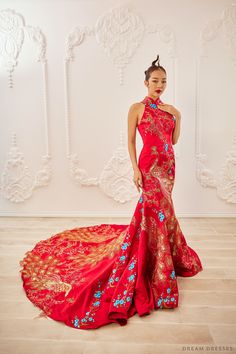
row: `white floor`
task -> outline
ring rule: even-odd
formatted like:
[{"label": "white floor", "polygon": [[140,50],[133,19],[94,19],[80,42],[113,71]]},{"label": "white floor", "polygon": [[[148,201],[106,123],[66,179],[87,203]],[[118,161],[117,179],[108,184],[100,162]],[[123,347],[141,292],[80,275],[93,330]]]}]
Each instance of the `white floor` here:
[{"label": "white floor", "polygon": [[162,354],[198,352],[236,353],[236,218],[179,218],[180,225],[188,243],[198,253],[203,264],[204,270],[193,278],[178,278],[180,296],[178,308],[170,310],[157,310],[148,316],[140,317],[136,315],[130,318],[126,326],[121,326],[115,323],[93,330],[78,330],[47,318],[34,318],[41,312],[27,298],[23,290],[19,272],[19,260],[23,258],[24,253],[33,248],[35,243],[58,232],[78,226],[106,223],[128,224],[130,219],[33,218],[13,218],[1,217],[0,222],[0,253],[1,257],[0,277],[1,281],[0,300],[0,353],[43,354],[79,353],[88,354]]}]

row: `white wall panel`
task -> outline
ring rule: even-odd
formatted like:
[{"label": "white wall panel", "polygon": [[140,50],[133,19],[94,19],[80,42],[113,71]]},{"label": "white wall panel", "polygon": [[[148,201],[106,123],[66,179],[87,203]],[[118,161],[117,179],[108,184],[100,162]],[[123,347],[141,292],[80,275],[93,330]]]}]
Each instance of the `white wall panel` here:
[{"label": "white wall panel", "polygon": [[[131,1],[25,1],[4,1],[0,1],[0,98],[1,102],[0,197],[0,215],[27,216],[81,215],[85,216],[131,216],[138,199],[138,195],[132,183],[132,170],[127,149],[127,113],[131,104],[142,100],[147,93],[144,83],[144,72],[159,53],[161,63],[167,70],[167,88],[162,98],[164,102],[175,105],[182,113],[180,140],[174,147],[176,154],[176,178],[173,196],[176,213],[181,216],[230,216],[236,214],[236,109],[234,105],[236,86],[236,5],[226,0]],[[139,136],[137,150],[141,150],[141,140]]]}]

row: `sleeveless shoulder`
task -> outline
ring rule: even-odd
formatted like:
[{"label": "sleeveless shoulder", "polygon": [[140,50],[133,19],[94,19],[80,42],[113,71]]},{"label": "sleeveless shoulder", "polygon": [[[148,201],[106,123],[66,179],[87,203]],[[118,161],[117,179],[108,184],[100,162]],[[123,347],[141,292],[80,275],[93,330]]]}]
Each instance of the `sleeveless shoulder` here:
[{"label": "sleeveless shoulder", "polygon": [[129,114],[135,114],[135,116],[139,116],[140,115],[142,111],[143,105],[141,102],[136,102],[132,104],[131,105],[129,109]]},{"label": "sleeveless shoulder", "polygon": [[135,110],[140,108],[141,106],[142,108],[142,102],[136,102],[132,104],[131,103],[130,109]]}]

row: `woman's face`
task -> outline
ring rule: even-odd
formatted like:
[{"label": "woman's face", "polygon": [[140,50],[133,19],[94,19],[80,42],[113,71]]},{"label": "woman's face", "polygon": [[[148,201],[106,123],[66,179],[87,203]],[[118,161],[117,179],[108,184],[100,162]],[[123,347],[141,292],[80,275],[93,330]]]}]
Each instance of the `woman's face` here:
[{"label": "woman's face", "polygon": [[161,70],[156,70],[152,72],[150,77],[148,81],[145,80],[144,82],[145,84],[148,88],[148,95],[153,97],[154,98],[158,98],[164,91],[166,87],[167,83],[166,78],[166,74]]}]

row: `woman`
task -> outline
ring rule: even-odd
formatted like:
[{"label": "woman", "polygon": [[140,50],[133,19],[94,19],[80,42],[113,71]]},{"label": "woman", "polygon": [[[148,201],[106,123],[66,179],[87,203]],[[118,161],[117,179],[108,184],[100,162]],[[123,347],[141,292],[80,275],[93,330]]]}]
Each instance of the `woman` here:
[{"label": "woman", "polygon": [[[138,190],[143,189],[129,225],[103,224],[66,230],[36,244],[33,250],[28,252],[20,263],[22,267],[21,274],[24,288],[29,299],[37,306],[43,310],[42,314],[55,320],[62,321],[67,325],[79,329],[94,329],[113,322],[125,325],[128,319],[136,313],[140,316],[151,314],[151,310],[165,308],[169,309],[178,307],[178,293],[177,276],[193,276],[203,269],[199,258],[195,251],[188,246],[175,215],[171,196],[175,175],[175,159],[172,145],[177,142],[180,130],[180,113],[172,106],[161,103],[160,97],[166,86],[166,71],[159,63],[159,56],[146,71],[145,85],[148,89],[148,94],[142,101],[131,106],[128,115],[128,143],[130,156],[134,172],[134,181]],[[137,164],[136,156],[135,141],[137,127],[143,140],[143,147]]]}]

